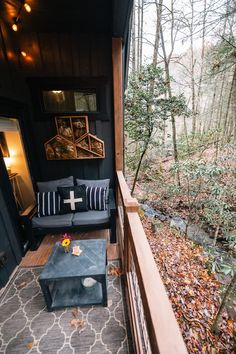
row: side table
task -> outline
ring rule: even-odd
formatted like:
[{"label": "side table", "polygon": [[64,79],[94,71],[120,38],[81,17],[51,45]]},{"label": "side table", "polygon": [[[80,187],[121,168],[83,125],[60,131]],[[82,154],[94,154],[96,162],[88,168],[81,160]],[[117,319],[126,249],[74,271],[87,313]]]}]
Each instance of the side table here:
[{"label": "side table", "polygon": [[[48,311],[55,309],[67,307],[91,305],[96,305],[100,304],[107,307],[107,276],[106,267],[107,263],[106,244],[106,240],[102,239],[96,240],[91,240],[71,241],[71,247],[78,245],[83,252],[78,256],[73,255],[70,253],[65,253],[59,242],[56,243],[48,260],[39,278],[39,282],[44,296]],[[83,280],[86,278],[92,278],[97,281],[92,287],[88,288],[83,285]]]}]

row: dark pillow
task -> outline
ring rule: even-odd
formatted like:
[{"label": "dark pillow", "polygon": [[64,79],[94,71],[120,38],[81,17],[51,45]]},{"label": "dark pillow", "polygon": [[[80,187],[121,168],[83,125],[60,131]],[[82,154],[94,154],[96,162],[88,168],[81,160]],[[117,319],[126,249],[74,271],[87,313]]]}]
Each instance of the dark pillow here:
[{"label": "dark pillow", "polygon": [[38,192],[37,195],[38,213],[38,217],[48,216],[55,215],[59,214],[60,206],[60,196],[58,192]]},{"label": "dark pillow", "polygon": [[106,210],[107,208],[106,200],[107,188],[99,187],[86,187],[87,199],[88,204],[88,208],[92,210]]},{"label": "dark pillow", "polygon": [[60,195],[61,199],[60,208],[60,214],[64,214],[73,212],[88,211],[86,192],[86,188],[85,184],[80,186],[68,187],[58,187],[58,191]]}]

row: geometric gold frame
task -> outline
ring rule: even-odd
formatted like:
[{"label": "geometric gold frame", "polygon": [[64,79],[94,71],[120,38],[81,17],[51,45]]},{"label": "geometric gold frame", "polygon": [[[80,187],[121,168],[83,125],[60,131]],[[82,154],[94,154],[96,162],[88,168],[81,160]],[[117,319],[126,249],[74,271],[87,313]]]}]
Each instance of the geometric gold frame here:
[{"label": "geometric gold frame", "polygon": [[45,148],[46,156],[47,160],[57,160],[80,159],[100,159],[105,157],[105,151],[104,142],[96,136],[90,133],[89,134],[88,116],[56,116],[55,120],[57,131],[57,135],[49,140],[44,144]]}]

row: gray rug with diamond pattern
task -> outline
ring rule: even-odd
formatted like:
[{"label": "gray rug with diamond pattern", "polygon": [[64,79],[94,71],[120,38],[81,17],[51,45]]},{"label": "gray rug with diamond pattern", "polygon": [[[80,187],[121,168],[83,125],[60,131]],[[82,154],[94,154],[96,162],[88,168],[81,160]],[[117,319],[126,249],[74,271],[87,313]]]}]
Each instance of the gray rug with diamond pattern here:
[{"label": "gray rug with diamond pattern", "polygon": [[38,353],[57,354],[90,354],[117,353],[121,354],[130,353],[127,331],[123,299],[121,278],[109,275],[108,278],[108,307],[97,306],[77,308],[68,308],[63,310],[52,312],[47,312],[44,301],[38,281],[38,277],[43,268],[39,267],[37,268],[19,268],[16,273],[0,297],[0,353],[15,354],[20,354],[27,353],[34,354]]}]

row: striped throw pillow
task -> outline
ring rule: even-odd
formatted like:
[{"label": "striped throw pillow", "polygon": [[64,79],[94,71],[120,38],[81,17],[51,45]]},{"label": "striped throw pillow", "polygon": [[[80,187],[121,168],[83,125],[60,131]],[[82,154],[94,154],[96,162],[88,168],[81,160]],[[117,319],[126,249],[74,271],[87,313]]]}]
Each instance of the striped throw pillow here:
[{"label": "striped throw pillow", "polygon": [[59,214],[60,206],[60,197],[59,193],[54,191],[55,192],[38,192],[37,195],[38,213],[38,217],[49,216],[55,215]]},{"label": "striped throw pillow", "polygon": [[88,187],[87,185],[86,189],[88,208],[91,210],[107,210],[106,197],[107,188],[101,187]]}]

